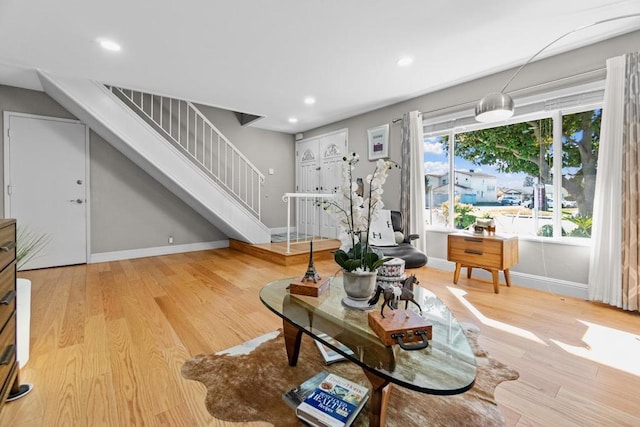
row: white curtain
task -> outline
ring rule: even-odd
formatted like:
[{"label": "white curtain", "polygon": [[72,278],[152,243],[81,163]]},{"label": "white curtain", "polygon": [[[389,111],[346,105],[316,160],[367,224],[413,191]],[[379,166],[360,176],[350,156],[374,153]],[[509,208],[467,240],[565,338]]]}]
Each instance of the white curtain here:
[{"label": "white curtain", "polygon": [[622,174],[625,73],[625,56],[608,59],[601,131],[593,215],[592,240],[588,285],[588,293],[589,299],[610,304],[618,307],[622,306],[621,266],[622,240],[621,234],[622,206]]},{"label": "white curtain", "polygon": [[412,242],[416,248],[426,253],[426,240],[424,231],[425,223],[424,211],[425,203],[424,160],[424,150],[422,117],[418,110],[403,114],[402,145],[401,200],[401,208],[405,221],[405,232],[418,234],[420,238]]}]

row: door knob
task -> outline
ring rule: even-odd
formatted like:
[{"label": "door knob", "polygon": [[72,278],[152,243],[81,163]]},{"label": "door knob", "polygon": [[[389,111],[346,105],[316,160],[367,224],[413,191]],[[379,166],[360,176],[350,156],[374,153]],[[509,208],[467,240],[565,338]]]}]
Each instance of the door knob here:
[{"label": "door knob", "polygon": [[72,200],[68,200],[72,203],[82,204],[83,202],[83,200],[81,199],[70,199]]}]

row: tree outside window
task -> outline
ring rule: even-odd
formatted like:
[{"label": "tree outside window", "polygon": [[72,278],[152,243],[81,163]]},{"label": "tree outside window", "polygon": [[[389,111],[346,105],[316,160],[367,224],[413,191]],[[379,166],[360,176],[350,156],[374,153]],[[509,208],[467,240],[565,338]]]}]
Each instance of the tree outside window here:
[{"label": "tree outside window", "polygon": [[[448,153],[452,145],[454,153],[455,191],[456,201],[473,205],[476,216],[493,216],[503,232],[553,236],[553,209],[562,209],[562,231],[555,234],[590,238],[602,109],[597,109],[562,115],[561,153],[554,154],[552,117],[461,133],[456,133],[453,144],[446,137],[438,140],[444,153]],[[562,162],[561,188],[553,188],[553,160]],[[428,165],[434,162],[425,154],[425,172],[431,182]],[[495,181],[495,189],[490,185]]]}]

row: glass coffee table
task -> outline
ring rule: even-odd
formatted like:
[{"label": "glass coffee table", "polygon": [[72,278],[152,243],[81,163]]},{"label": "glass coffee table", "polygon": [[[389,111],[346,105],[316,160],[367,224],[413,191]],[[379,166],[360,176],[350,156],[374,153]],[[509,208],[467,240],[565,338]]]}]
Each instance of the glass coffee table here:
[{"label": "glass coffee table", "polygon": [[[342,284],[342,277],[333,277],[328,292],[318,297],[289,294],[288,285],[300,278],[288,278],[272,282],[264,286],[260,292],[261,301],[272,311],[283,319],[283,329],[289,365],[296,366],[303,332],[326,345],[361,367],[372,386],[369,421],[370,426],[384,426],[391,383],[419,392],[440,395],[452,395],[465,392],[473,386],[476,376],[475,356],[460,325],[445,304],[431,292],[418,286],[414,289],[415,299],[422,308],[422,317],[432,324],[432,337],[427,348],[409,351],[401,349],[399,345],[385,346],[369,326],[367,312],[348,308],[342,305],[342,299],[346,296]],[[353,353],[346,353],[322,339],[323,333],[348,347]],[[391,310],[385,308],[385,316],[391,316]],[[399,308],[405,307],[401,302]]]}]

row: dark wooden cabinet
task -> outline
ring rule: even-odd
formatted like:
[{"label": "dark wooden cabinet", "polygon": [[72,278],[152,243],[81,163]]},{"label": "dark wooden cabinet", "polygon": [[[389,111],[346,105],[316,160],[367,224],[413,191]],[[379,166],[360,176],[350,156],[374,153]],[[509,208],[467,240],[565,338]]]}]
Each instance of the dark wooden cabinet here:
[{"label": "dark wooden cabinet", "polygon": [[16,356],[16,222],[12,219],[0,219],[0,411],[1,411],[7,396],[18,387],[18,366]]}]

